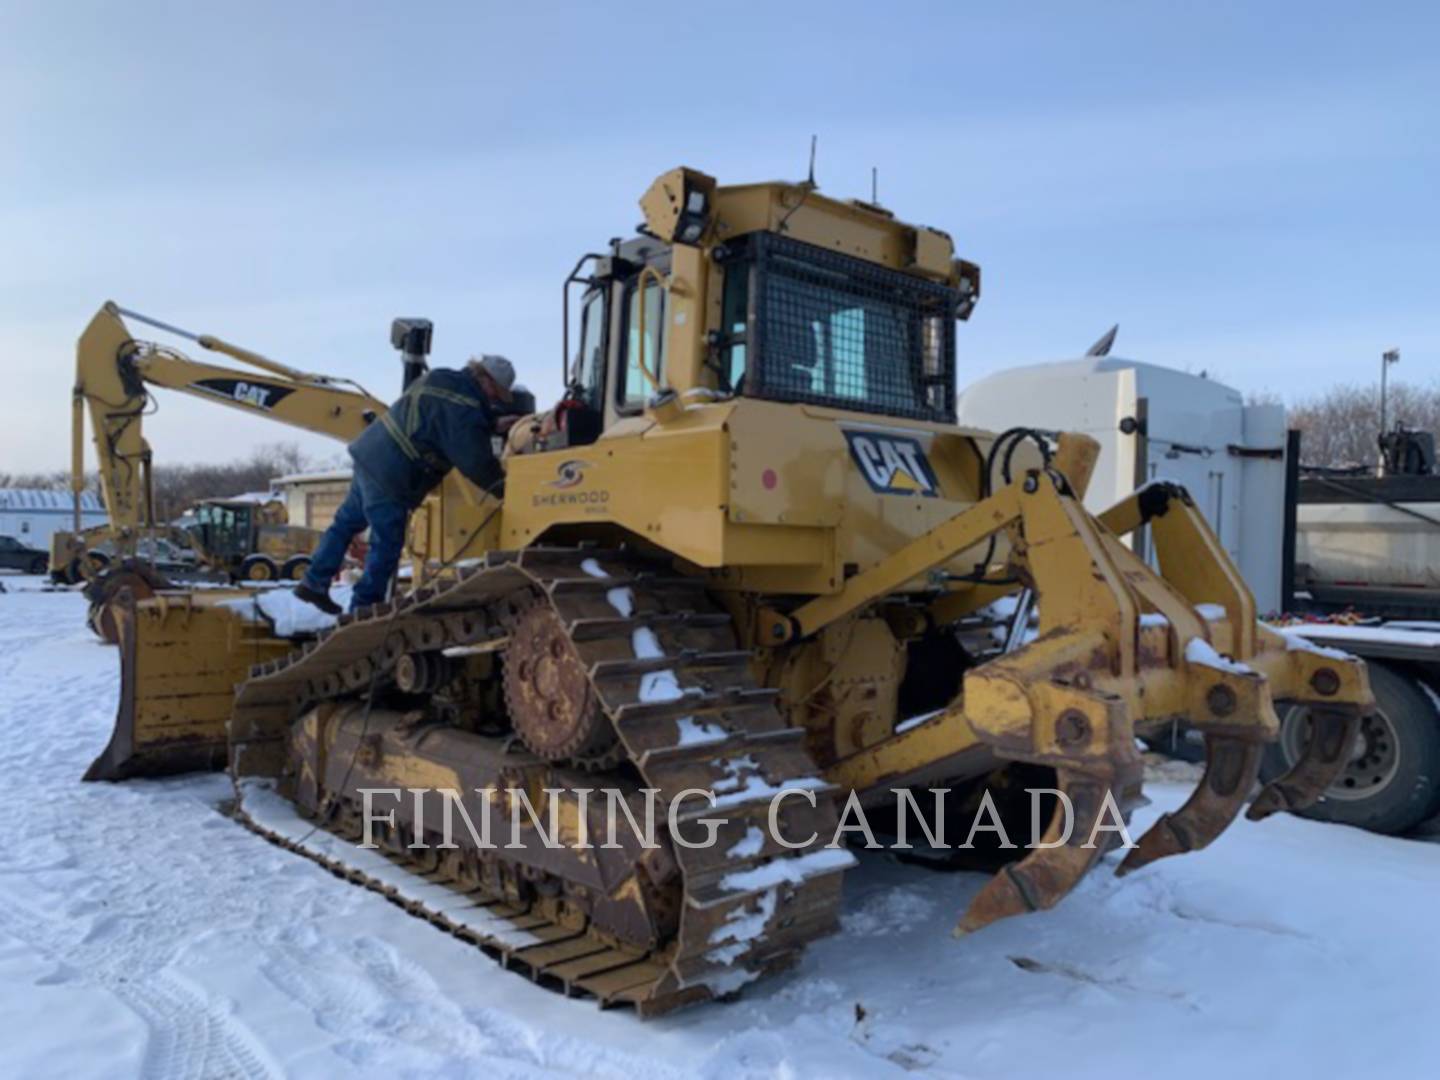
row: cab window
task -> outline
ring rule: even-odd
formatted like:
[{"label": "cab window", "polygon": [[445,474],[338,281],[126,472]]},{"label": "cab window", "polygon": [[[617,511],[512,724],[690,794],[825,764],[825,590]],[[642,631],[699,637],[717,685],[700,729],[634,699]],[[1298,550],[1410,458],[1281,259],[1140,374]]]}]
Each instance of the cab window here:
[{"label": "cab window", "polygon": [[606,309],[606,294],[602,291],[595,291],[588,296],[583,305],[579,352],[576,358],[573,378],[575,384],[581,388],[585,401],[595,408],[601,407],[604,376],[604,352]]},{"label": "cab window", "polygon": [[[659,384],[663,384],[666,337],[666,315],[665,292],[658,282],[651,280],[646,282],[643,292],[632,285],[628,293],[627,316],[626,359],[623,382],[619,387],[619,403],[622,408],[632,410],[641,408],[654,391],[641,366],[641,359]],[[642,302],[644,306],[645,340],[642,347],[640,339]]]}]

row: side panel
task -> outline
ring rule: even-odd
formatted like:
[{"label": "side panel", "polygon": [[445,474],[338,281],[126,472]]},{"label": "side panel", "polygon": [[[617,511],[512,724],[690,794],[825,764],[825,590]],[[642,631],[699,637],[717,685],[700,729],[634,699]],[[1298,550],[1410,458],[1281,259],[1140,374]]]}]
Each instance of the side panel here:
[{"label": "side panel", "polygon": [[643,420],[626,421],[593,445],[509,457],[500,546],[522,547],[532,543],[553,526],[616,524],[704,567],[721,565],[729,456],[723,409],[696,410],[676,423],[662,427]]},{"label": "side panel", "polygon": [[[509,548],[531,545],[556,526],[616,525],[702,567],[727,570],[725,578],[764,591],[827,592],[841,584],[845,573],[870,565],[977,501],[981,460],[973,437],[948,426],[895,422],[808,407],[743,399],[718,405],[692,406],[680,418],[662,425],[645,418],[623,421],[592,446],[509,457],[505,507],[498,545]],[[477,520],[479,509],[459,506],[447,495],[445,512],[458,520]],[[979,548],[956,559],[952,568],[970,570],[980,554]],[[446,523],[447,540],[467,529]]]}]

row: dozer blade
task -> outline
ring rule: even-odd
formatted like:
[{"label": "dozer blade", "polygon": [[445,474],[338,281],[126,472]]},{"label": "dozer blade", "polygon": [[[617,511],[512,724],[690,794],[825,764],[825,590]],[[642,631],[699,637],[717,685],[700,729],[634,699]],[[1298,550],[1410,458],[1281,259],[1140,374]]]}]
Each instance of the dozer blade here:
[{"label": "dozer blade", "polygon": [[122,589],[107,605],[112,615],[120,655],[121,687],[115,725],[108,744],[84,774],[84,781],[119,780],[224,768],[227,755],[227,728],[236,685],[244,680],[252,664],[286,654],[292,643],[271,637],[228,604],[238,593],[209,589],[205,594],[165,593],[138,602],[128,589]]},{"label": "dozer blade", "polygon": [[119,644],[119,635],[114,608],[121,594],[128,593],[132,604],[151,597],[159,591],[176,587],[164,576],[138,559],[127,559],[95,577],[84,587],[83,594],[90,604],[87,614],[87,625],[94,633],[108,644]]},{"label": "dozer blade", "polygon": [[1311,736],[1301,757],[1286,773],[1267,784],[1251,804],[1246,816],[1249,820],[1260,821],[1279,810],[1298,811],[1312,805],[1329,787],[1343,770],[1361,723],[1361,714],[1357,711],[1346,711],[1311,708]]}]

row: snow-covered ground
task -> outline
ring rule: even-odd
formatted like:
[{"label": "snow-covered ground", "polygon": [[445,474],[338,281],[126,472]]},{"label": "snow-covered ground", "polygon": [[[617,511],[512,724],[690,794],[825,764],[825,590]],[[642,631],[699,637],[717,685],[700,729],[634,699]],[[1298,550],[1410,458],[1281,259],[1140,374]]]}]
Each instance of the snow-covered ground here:
[{"label": "snow-covered ground", "polygon": [[[1163,861],[1122,881],[1097,872],[1054,912],[1001,922],[963,941],[949,937],[956,916],[984,880],[977,875],[935,873],[869,856],[850,874],[842,934],[815,945],[795,972],[751,986],[742,999],[647,1022],[541,990],[390,904],[236,827],[214,810],[229,788],[217,775],[115,785],[82,785],[77,778],[107,738],[117,694],[116,655],[84,631],[80,596],[42,591],[40,579],[5,576],[0,615],[0,1077],[459,1076],[881,1076],[921,1070],[952,1077],[1317,1077],[1432,1074],[1440,1045],[1429,1005],[1440,966],[1434,911],[1440,894],[1440,847],[1288,818],[1234,826],[1207,853]],[[1184,787],[1160,784],[1138,826],[1184,799]]]}]

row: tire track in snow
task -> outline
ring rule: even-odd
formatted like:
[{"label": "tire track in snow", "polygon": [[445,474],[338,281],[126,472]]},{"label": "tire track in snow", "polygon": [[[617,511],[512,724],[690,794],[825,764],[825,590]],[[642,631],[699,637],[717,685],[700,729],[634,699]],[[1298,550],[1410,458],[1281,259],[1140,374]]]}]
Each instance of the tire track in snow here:
[{"label": "tire track in snow", "polygon": [[[9,780],[0,797],[0,815],[19,826],[0,833],[0,928],[48,960],[56,969],[37,982],[50,987],[78,981],[105,989],[138,1016],[147,1029],[143,1074],[148,1078],[262,1078],[282,1075],[249,1030],[221,1003],[168,968],[182,942],[178,934],[157,934],[158,929],[194,921],[195,899],[136,868],[149,858],[192,864],[185,872],[204,873],[205,852],[214,853],[213,843],[178,856],[173,820],[182,805],[198,809],[194,783],[145,785],[160,798],[106,785],[80,785],[79,773],[105,733],[116,702],[115,654],[77,633],[83,605],[71,605],[56,618],[51,634],[31,632],[33,621],[19,605],[0,614],[0,683],[6,691],[0,713],[0,770]],[[63,618],[74,607],[74,621]]]}]

